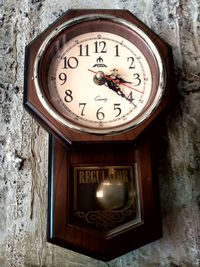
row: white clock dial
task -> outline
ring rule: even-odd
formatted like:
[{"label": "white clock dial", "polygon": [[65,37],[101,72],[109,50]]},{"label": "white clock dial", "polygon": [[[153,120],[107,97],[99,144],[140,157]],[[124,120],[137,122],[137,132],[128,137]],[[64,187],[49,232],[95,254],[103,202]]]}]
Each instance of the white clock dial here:
[{"label": "white clock dial", "polygon": [[133,24],[127,22],[122,19],[102,15],[100,21],[98,16],[80,17],[75,20],[65,22],[48,35],[38,51],[34,67],[34,80],[38,97],[43,106],[53,119],[65,126],[83,133],[100,134],[104,135],[119,134],[125,131],[132,129],[142,123],[153,114],[155,110],[159,105],[165,90],[165,69],[159,51],[152,41],[144,31]]},{"label": "white clock dial", "polygon": [[64,44],[53,57],[50,63],[47,80],[50,96],[57,110],[65,117],[73,123],[73,121],[81,127],[95,130],[102,129],[114,129],[135,119],[145,107],[150,98],[152,87],[152,74],[148,62],[142,52],[132,43],[126,39],[113,33],[101,32],[91,32],[77,36]]}]

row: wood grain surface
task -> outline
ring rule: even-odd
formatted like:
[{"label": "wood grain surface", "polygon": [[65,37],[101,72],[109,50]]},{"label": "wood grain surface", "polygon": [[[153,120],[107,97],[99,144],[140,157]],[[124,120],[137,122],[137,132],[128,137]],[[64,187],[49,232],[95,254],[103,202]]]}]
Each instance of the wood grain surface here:
[{"label": "wood grain surface", "polygon": [[[110,0],[95,1],[91,0],[56,0],[52,1],[48,0],[41,1],[31,0],[0,1],[0,137],[0,266],[5,267],[11,266],[16,267],[42,266],[49,267],[108,267],[170,267],[174,266],[185,267],[198,267],[200,263],[200,211],[199,207],[200,199],[200,115],[200,77],[199,73],[200,63],[199,1],[157,0],[142,1]],[[107,263],[96,260],[46,242],[47,219],[48,157],[48,135],[23,108],[23,91],[25,46],[66,11],[71,8],[93,8],[128,9],[162,38],[172,46],[177,84],[179,94],[169,112],[159,123],[159,135],[154,146],[156,171],[159,180],[163,231],[163,238],[139,249],[135,250]]]}]

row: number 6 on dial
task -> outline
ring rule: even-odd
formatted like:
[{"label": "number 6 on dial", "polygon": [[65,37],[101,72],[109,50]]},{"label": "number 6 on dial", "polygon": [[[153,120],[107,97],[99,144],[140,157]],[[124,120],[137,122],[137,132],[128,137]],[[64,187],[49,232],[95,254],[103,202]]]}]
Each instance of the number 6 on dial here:
[{"label": "number 6 on dial", "polygon": [[49,175],[48,240],[53,243],[105,261],[112,259],[161,237],[161,225],[159,209],[158,187],[152,167],[154,163],[151,157],[154,137],[158,134],[155,130],[152,135],[153,127],[149,127],[167,106],[170,100],[171,90],[174,86],[172,53],[170,47],[145,25],[129,12],[124,10],[87,10],[70,10],[59,19],[26,47],[24,104],[28,111],[51,133],[49,151]]}]

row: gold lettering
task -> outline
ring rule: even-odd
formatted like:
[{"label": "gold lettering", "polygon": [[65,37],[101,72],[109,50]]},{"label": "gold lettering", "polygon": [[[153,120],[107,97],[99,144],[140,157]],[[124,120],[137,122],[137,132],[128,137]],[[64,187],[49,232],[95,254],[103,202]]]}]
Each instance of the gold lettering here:
[{"label": "gold lettering", "polygon": [[78,172],[79,178],[78,176],[79,180],[79,183],[92,183],[92,184],[96,183],[100,183],[104,178],[105,174],[104,175],[104,170],[82,170]]},{"label": "gold lettering", "polygon": [[96,179],[97,181],[97,175],[98,175],[97,171],[91,171],[91,179],[90,183],[97,183]]},{"label": "gold lettering", "polygon": [[86,183],[90,183],[90,171],[85,171],[85,181]]},{"label": "gold lettering", "polygon": [[128,183],[129,182],[128,175],[128,171],[127,170],[123,170],[123,177],[124,183]]},{"label": "gold lettering", "polygon": [[97,184],[104,181],[110,181],[112,184],[112,182],[129,183],[129,173],[127,169],[113,169],[113,172],[109,173],[108,169],[100,169],[96,170],[79,170],[78,175],[79,183],[82,184],[86,183]]},{"label": "gold lettering", "polygon": [[79,171],[79,181],[80,185],[81,183],[85,183],[85,178],[84,171]]}]

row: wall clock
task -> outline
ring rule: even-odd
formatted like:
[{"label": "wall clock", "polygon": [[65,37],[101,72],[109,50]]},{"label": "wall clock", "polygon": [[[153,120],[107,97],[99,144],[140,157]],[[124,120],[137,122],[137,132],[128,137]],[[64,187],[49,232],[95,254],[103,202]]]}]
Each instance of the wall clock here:
[{"label": "wall clock", "polygon": [[24,104],[26,108],[50,133],[49,159],[49,198],[48,241],[102,260],[109,260],[129,251],[161,237],[161,224],[159,212],[159,203],[156,180],[152,170],[152,161],[149,141],[151,133],[147,129],[155,120],[169,103],[170,89],[173,85],[173,65],[171,48],[127,10],[70,10],[36,38],[26,47]]}]

